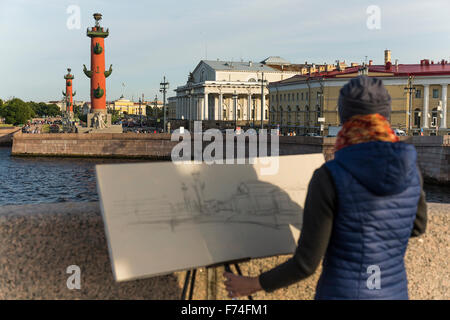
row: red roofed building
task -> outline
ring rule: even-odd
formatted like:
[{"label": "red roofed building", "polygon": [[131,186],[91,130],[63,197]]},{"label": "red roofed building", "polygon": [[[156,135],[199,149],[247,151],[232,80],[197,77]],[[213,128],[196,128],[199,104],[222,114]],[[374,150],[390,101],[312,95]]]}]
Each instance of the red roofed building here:
[{"label": "red roofed building", "polygon": [[448,105],[448,86],[450,82],[450,64],[447,60],[435,61],[424,59],[417,64],[406,64],[392,63],[389,50],[385,50],[385,65],[373,65],[371,60],[367,65],[347,67],[339,63],[333,71],[312,73],[305,75],[297,75],[285,80],[270,83],[269,87],[270,103],[269,123],[273,129],[279,127],[283,135],[292,132],[299,134],[328,134],[328,128],[340,126],[340,122],[337,110],[337,103],[340,89],[352,78],[362,74],[381,78],[392,98],[392,111],[390,120],[393,127],[414,134],[435,135],[450,134],[446,124],[450,115]]}]

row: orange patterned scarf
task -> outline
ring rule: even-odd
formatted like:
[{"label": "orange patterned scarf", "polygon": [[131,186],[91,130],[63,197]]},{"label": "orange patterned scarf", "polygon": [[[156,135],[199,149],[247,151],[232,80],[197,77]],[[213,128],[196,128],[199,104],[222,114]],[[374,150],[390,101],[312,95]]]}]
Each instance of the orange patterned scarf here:
[{"label": "orange patterned scarf", "polygon": [[398,142],[399,138],[395,134],[386,118],[379,114],[370,114],[366,115],[356,115],[350,118],[343,126],[338,134],[335,146],[335,152],[347,146],[362,143],[373,141]]}]

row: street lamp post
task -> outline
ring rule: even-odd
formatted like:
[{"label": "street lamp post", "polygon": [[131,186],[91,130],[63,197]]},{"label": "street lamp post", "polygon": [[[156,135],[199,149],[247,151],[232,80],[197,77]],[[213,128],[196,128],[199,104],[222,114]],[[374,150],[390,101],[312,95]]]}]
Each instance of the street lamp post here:
[{"label": "street lamp post", "polygon": [[188,107],[187,119],[188,121],[188,130],[191,130],[191,124],[190,126],[191,116],[191,102],[193,94],[193,89],[191,88],[187,90],[188,102],[189,100]]},{"label": "street lamp post", "polygon": [[139,115],[140,123],[140,127],[142,127],[142,104],[141,106],[142,102],[141,98],[139,98]]},{"label": "street lamp post", "polygon": [[408,134],[411,135],[412,135],[412,100],[413,93],[417,92],[416,91],[416,89],[413,85],[413,81],[414,77],[413,76],[409,76],[408,80],[407,87],[404,88],[405,92],[409,94],[409,105],[408,110],[409,108],[408,117]]},{"label": "street lamp post", "polygon": [[154,104],[154,110],[153,112],[155,116],[156,121],[158,120],[158,116],[157,101],[157,95],[155,95]]},{"label": "street lamp post", "polygon": [[160,92],[163,93],[163,111],[164,115],[163,120],[164,118],[163,128],[163,132],[166,132],[166,94],[167,90],[169,87],[169,82],[167,82],[165,77],[164,75],[163,82],[160,83]]},{"label": "street lamp post", "polygon": [[[319,132],[320,130],[320,135],[323,136],[323,134],[325,118],[323,118],[324,110],[324,83],[323,85],[324,78],[322,77],[318,79],[320,87],[319,98],[318,104],[319,103],[318,109],[317,116],[320,127]],[[319,119],[320,117],[322,121],[319,121]]]},{"label": "street lamp post", "polygon": [[[264,114],[265,100],[265,85],[267,81],[268,80],[264,80],[264,72],[262,72],[262,77],[259,81],[261,82],[261,129],[263,129]],[[256,108],[255,110],[255,117],[256,115]]]}]

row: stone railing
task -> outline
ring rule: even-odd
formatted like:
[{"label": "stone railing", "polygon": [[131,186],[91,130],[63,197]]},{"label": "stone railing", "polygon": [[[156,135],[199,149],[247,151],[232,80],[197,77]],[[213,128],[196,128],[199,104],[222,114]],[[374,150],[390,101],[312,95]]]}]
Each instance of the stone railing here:
[{"label": "stone railing", "polygon": [[[174,274],[146,279],[120,283],[114,281],[106,243],[104,228],[98,202],[90,203],[73,203],[8,206],[0,207],[0,299],[177,299],[182,295],[178,280]],[[67,283],[69,278],[74,272],[67,273],[67,268],[73,265],[80,267],[80,289],[69,289]]]},{"label": "stone railing", "polygon": [[[104,157],[109,158],[142,158],[162,160],[170,160],[172,148],[179,142],[170,140],[170,134],[139,134],[133,133],[113,134],[45,134],[35,135],[18,132],[14,136],[12,154],[23,156]],[[418,154],[418,161],[424,177],[429,182],[450,183],[450,136],[428,136],[402,137],[403,142],[415,144]],[[279,155],[285,155],[323,153],[326,160],[331,160],[334,156],[334,145],[337,138],[331,138],[296,136],[297,137],[280,136],[279,141]],[[203,141],[203,148],[211,142]],[[245,149],[248,150],[248,139],[247,137]],[[226,146],[224,138],[224,156]],[[267,152],[270,156],[270,146]],[[237,153],[235,144],[235,154]]]},{"label": "stone railing", "polygon": [[12,145],[13,137],[14,134],[21,130],[21,127],[0,127],[0,146],[10,146]]}]

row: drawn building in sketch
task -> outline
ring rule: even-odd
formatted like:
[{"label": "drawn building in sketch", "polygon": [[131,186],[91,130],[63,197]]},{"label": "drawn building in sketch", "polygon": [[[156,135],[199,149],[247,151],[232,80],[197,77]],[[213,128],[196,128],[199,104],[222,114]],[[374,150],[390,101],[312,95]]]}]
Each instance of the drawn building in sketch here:
[{"label": "drawn building in sketch", "polygon": [[289,195],[278,187],[258,180],[253,180],[239,183],[231,196],[224,199],[208,199],[205,195],[207,186],[200,178],[199,173],[192,173],[192,183],[182,183],[179,187],[183,196],[183,202],[173,202],[169,200],[161,199],[154,204],[151,209],[144,212],[135,212],[138,224],[168,224],[173,228],[181,224],[194,223],[244,223],[255,224],[273,228],[285,227],[289,224],[299,227],[301,208],[290,199]]}]

